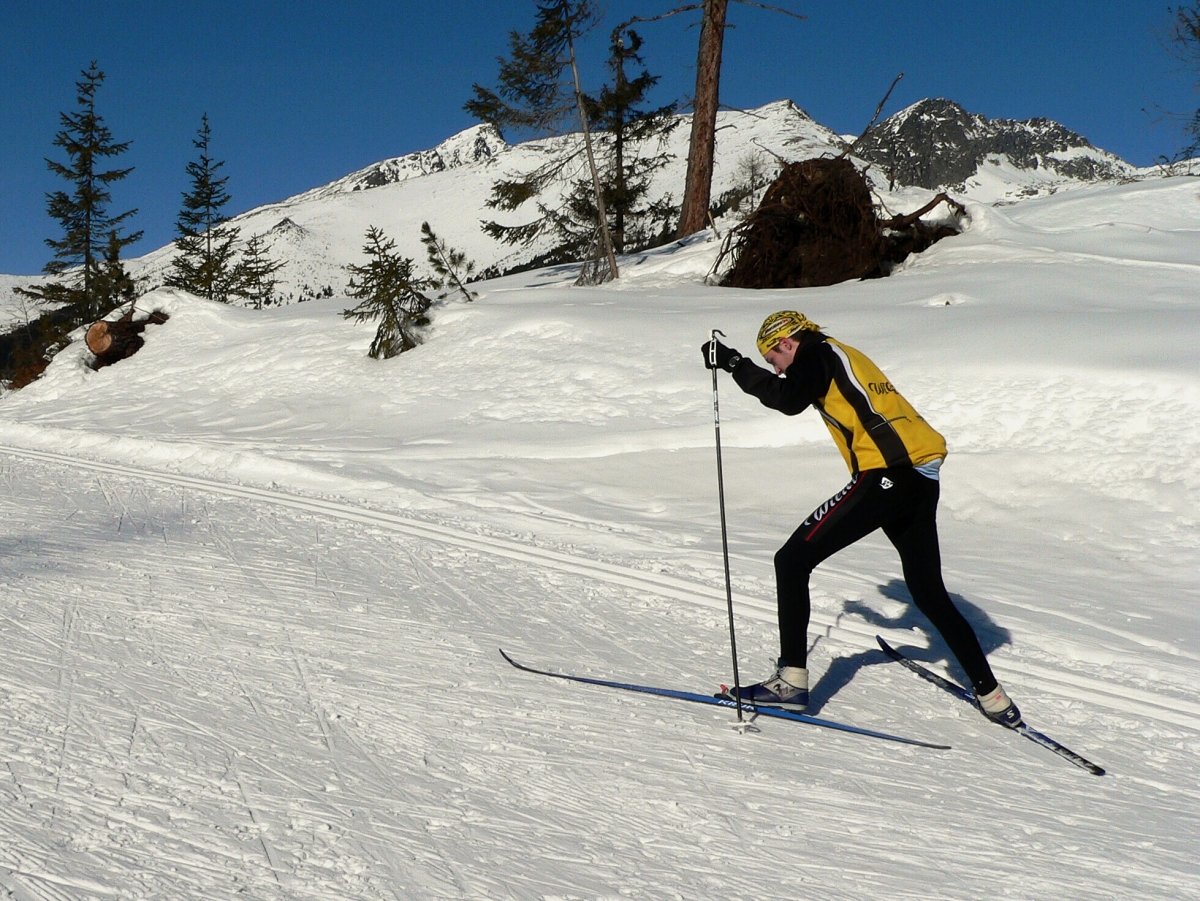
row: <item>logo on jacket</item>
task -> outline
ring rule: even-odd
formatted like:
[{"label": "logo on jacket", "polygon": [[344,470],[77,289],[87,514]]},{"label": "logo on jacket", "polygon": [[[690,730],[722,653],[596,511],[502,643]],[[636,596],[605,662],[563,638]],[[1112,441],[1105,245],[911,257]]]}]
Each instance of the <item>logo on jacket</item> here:
[{"label": "logo on jacket", "polygon": [[880,482],[881,488],[885,490],[890,489],[894,484],[889,478],[883,477]]}]

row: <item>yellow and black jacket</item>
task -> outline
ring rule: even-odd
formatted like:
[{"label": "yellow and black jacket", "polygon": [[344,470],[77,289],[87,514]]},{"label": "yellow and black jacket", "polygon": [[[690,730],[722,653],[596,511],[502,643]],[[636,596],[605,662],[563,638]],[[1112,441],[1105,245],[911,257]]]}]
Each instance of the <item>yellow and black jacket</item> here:
[{"label": "yellow and black jacket", "polygon": [[783,379],[743,358],[733,370],[733,378],[745,392],[757,397],[765,406],[793,416],[813,405],[820,413],[852,473],[873,469],[900,467],[918,467],[946,456],[946,442],[896,390],[887,378],[871,360],[857,350],[818,333],[807,333]]}]

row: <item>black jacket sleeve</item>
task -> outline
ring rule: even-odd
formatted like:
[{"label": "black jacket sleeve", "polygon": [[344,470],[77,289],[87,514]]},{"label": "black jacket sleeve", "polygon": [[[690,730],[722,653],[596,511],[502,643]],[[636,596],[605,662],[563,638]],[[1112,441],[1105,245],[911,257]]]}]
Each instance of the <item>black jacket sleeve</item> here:
[{"label": "black jacket sleeve", "polygon": [[758,398],[763,405],[789,415],[799,414],[826,394],[832,377],[825,362],[825,354],[830,352],[822,340],[801,349],[786,373],[786,378],[782,378],[744,358],[731,373],[735,381],[743,391]]}]

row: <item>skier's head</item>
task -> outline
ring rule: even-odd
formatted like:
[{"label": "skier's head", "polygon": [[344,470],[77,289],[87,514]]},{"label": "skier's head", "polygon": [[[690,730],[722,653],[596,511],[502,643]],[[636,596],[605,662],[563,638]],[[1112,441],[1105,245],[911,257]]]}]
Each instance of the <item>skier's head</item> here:
[{"label": "skier's head", "polygon": [[759,331],[757,339],[757,347],[766,360],[774,367],[777,373],[785,372],[792,363],[804,332],[819,332],[820,327],[801,313],[794,311],[779,311],[767,317]]}]

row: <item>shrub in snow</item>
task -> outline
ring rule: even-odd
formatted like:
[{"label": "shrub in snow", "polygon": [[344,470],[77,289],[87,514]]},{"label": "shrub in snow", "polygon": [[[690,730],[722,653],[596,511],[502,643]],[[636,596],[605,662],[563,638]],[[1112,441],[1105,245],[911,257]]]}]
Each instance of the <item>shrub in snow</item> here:
[{"label": "shrub in snow", "polygon": [[429,323],[426,314],[433,301],[423,292],[433,287],[433,281],[415,276],[412,258],[401,257],[395,250],[395,242],[387,238],[381,230],[373,226],[367,230],[364,252],[368,257],[366,265],[350,265],[351,278],[347,290],[348,296],[359,299],[359,305],[343,312],[344,317],[358,321],[380,321],[369,351],[371,357],[377,359],[393,357],[418,345],[416,329]]}]

